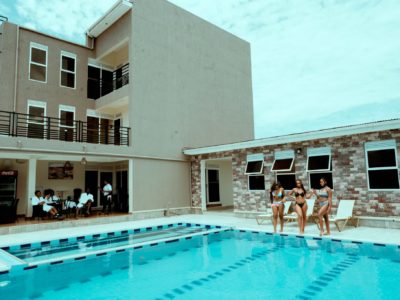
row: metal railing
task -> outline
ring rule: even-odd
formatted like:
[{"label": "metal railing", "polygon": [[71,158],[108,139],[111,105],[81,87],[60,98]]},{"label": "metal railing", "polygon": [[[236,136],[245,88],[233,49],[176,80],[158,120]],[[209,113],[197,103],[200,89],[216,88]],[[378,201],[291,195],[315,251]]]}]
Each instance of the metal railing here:
[{"label": "metal railing", "polygon": [[90,99],[97,99],[110,93],[128,84],[129,84],[129,63],[124,65],[118,69],[112,72],[112,79],[107,80],[103,79],[88,78],[87,91],[87,97]]},{"label": "metal railing", "polygon": [[58,118],[38,116],[20,113],[0,111],[0,135],[4,135],[16,137],[24,137],[40,139],[65,141],[70,142],[90,143],[112,145],[122,145],[129,146],[129,142],[130,128],[112,125],[99,125],[77,120],[67,120]]}]

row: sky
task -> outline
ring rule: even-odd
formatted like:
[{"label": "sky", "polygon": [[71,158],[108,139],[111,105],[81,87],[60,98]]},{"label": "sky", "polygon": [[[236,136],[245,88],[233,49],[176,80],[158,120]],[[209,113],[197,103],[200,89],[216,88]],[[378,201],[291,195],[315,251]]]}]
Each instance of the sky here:
[{"label": "sky", "polygon": [[[169,0],[175,4],[251,43],[254,113],[256,138],[272,136],[375,121],[400,117],[400,0],[190,0]],[[84,44],[84,32],[93,23],[113,4],[115,0],[0,0],[0,15],[6,15],[11,22]]]}]

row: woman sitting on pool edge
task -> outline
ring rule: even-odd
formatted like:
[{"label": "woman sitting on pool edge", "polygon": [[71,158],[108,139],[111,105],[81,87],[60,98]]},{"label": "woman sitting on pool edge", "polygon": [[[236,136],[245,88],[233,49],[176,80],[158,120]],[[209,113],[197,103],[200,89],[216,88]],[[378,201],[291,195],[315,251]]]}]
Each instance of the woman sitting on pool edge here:
[{"label": "woman sitting on pool edge", "polygon": [[[288,196],[294,198],[295,200],[295,210],[298,216],[298,222],[299,230],[300,234],[304,234],[304,230],[306,225],[307,219],[307,208],[308,210],[306,199],[307,199],[311,198],[312,194],[312,192],[308,193],[307,192],[301,180],[297,179],[299,180],[296,180],[296,185],[288,194]],[[294,194],[295,197],[291,196]]]},{"label": "woman sitting on pool edge", "polygon": [[278,218],[279,215],[280,223],[280,232],[283,232],[283,213],[284,209],[285,195],[284,190],[280,183],[278,182],[274,182],[270,190],[271,208],[272,206],[273,215],[273,219],[274,233],[276,233],[276,230]]},{"label": "woman sitting on pool edge", "polygon": [[[321,190],[320,188],[317,192],[315,189],[312,189],[313,194],[317,196],[317,203],[318,203],[320,207],[318,213],[319,222],[320,228],[320,236],[325,235],[330,235],[329,214],[331,210],[332,204],[332,192],[331,188],[327,186],[327,182],[325,178],[322,177],[320,180]],[[325,219],[326,231],[327,232],[324,232],[323,225],[323,219]]]}]

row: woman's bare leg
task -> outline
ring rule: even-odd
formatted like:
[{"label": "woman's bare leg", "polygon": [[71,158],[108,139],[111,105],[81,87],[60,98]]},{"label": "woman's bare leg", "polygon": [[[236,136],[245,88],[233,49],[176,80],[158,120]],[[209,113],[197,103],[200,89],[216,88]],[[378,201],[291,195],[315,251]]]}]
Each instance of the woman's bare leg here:
[{"label": "woman's bare leg", "polygon": [[303,223],[303,212],[299,205],[295,204],[295,210],[298,215],[298,223],[300,235],[302,233]]},{"label": "woman's bare leg", "polygon": [[302,226],[302,232],[304,235],[305,228],[307,221],[307,212],[308,206],[307,208],[307,203],[305,203],[302,208],[302,215],[303,219]]},{"label": "woman's bare leg", "polygon": [[322,236],[324,232],[323,225],[324,221],[323,223],[323,218],[327,211],[328,207],[328,205],[326,205],[322,206],[319,210],[318,214],[320,229],[320,236]]},{"label": "woman's bare leg", "polygon": [[326,228],[327,232],[326,230],[326,235],[330,235],[330,226],[328,213],[327,212],[324,216]]},{"label": "woman's bare leg", "polygon": [[279,214],[278,207],[274,205],[272,206],[273,216],[273,221],[274,233],[276,233],[277,222],[278,218],[278,212]]},{"label": "woman's bare leg", "polygon": [[283,211],[284,205],[282,204],[277,207],[279,207],[279,211],[280,225],[280,232],[283,232],[283,225],[284,221],[283,216]]}]

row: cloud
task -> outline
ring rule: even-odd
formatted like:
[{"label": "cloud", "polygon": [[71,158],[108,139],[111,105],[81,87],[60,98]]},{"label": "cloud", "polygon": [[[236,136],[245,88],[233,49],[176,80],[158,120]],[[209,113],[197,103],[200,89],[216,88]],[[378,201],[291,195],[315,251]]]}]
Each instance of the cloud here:
[{"label": "cloud", "polygon": [[[295,132],[300,128],[317,129],[333,126],[347,125],[351,123],[374,121],[376,117],[375,107],[379,107],[382,113],[378,114],[383,120],[388,112],[393,117],[400,117],[400,110],[389,110],[400,98],[400,62],[398,54],[400,50],[400,2],[395,0],[379,1],[375,0],[343,1],[322,0],[318,1],[277,0],[261,1],[224,1],[204,0],[200,1],[170,0],[215,24],[251,42],[252,50],[254,106],[256,137]],[[338,117],[344,111],[350,112],[345,119]],[[358,107],[364,107],[367,111],[362,115]],[[329,123],[320,121],[333,117]],[[309,125],[301,127],[303,123]]]},{"label": "cloud", "polygon": [[21,25],[68,39],[84,43],[84,32],[105,12],[114,4],[115,0],[101,0],[103,1],[87,0],[83,1],[77,0],[70,0],[66,1],[60,0],[45,1],[35,0],[17,0],[15,4],[18,15],[24,21]]}]

